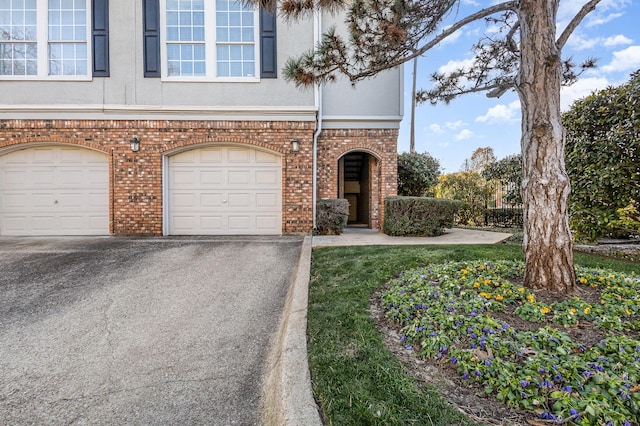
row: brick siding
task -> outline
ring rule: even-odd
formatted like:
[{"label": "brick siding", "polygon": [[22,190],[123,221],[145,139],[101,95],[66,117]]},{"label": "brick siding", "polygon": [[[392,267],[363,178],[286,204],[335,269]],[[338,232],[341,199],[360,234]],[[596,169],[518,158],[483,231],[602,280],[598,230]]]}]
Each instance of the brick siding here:
[{"label": "brick siding", "polygon": [[[162,156],[186,148],[206,144],[240,144],[268,150],[282,155],[283,162],[282,185],[283,190],[282,227],[284,233],[310,232],[312,228],[312,146],[314,122],[259,121],[151,120],[0,120],[0,152],[12,147],[25,147],[53,143],[78,145],[104,152],[109,156],[110,214],[110,232],[114,234],[162,235]],[[397,130],[387,129],[367,130],[324,130],[320,138],[318,153],[318,188],[320,197],[337,197],[337,160],[347,152],[361,150],[371,153],[377,160],[377,169],[372,177],[372,225],[376,228],[382,219],[384,196],[396,194],[396,154]],[[131,152],[129,140],[136,135],[140,140],[140,152]],[[292,137],[300,140],[300,152],[292,152],[290,143]]]}]

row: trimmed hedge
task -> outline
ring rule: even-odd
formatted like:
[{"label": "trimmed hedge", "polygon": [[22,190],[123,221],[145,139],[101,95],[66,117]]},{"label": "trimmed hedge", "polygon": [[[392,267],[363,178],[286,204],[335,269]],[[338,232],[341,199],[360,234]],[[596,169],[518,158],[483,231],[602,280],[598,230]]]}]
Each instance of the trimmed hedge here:
[{"label": "trimmed hedge", "polygon": [[316,227],[314,233],[322,235],[340,235],[347,223],[349,214],[349,202],[345,199],[321,199],[317,202],[316,217]]},{"label": "trimmed hedge", "polygon": [[455,214],[461,206],[461,202],[453,200],[422,197],[387,197],[385,201],[384,233],[393,236],[436,236],[444,234],[444,228],[452,228]]}]

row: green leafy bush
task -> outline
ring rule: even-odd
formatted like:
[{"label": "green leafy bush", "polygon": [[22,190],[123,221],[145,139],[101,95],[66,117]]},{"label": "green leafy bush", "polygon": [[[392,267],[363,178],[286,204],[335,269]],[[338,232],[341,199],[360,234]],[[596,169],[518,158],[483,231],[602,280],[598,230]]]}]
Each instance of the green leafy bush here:
[{"label": "green leafy bush", "polygon": [[384,233],[388,235],[397,236],[434,236],[441,235],[444,231],[444,227],[453,227],[453,217],[460,207],[461,203],[451,200],[430,198],[426,197],[389,197],[385,199],[385,208]]},{"label": "green leafy bush", "polygon": [[572,191],[570,199],[570,222],[578,240],[594,241],[605,235],[620,236],[628,233],[621,221],[620,210],[640,201],[640,131],[638,131],[638,111],[640,111],[640,71],[636,71],[628,83],[617,87],[611,87],[595,93],[573,104],[570,110],[563,114],[563,122],[567,131],[566,146],[566,159],[567,171],[571,180]]},{"label": "green leafy bush", "polygon": [[420,196],[431,195],[432,190],[435,185],[440,174],[440,163],[430,155],[426,153],[402,153],[398,155],[398,194],[402,196]]},{"label": "green leafy bush", "polygon": [[322,235],[340,235],[347,223],[349,212],[349,202],[345,199],[321,199],[317,202],[316,217],[316,224],[315,233]]},{"label": "green leafy bush", "polygon": [[462,203],[456,216],[456,223],[463,225],[475,225],[484,224],[484,215],[489,199],[494,193],[494,187],[476,171],[465,171],[456,173],[441,175],[438,179],[438,184],[436,188],[436,197],[457,200]]}]

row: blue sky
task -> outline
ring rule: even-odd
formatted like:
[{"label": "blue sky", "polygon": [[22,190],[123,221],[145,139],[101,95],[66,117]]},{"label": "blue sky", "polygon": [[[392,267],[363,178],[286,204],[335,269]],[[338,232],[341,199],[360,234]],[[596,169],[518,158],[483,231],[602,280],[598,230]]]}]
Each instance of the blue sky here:
[{"label": "blue sky", "polygon": [[[516,92],[507,92],[499,99],[489,99],[483,93],[466,95],[453,101],[448,105],[432,106],[428,103],[417,106],[415,131],[416,137],[416,152],[427,152],[439,160],[445,173],[458,172],[464,161],[478,147],[492,147],[497,158],[520,152],[520,104]],[[563,111],[568,109],[574,100],[582,98],[596,90],[626,82],[632,72],[640,68],[640,0],[603,0],[594,12],[588,15],[569,40],[563,51],[563,58],[571,57],[577,62],[588,57],[598,58],[598,67],[584,73],[578,82],[562,90],[561,99]],[[430,87],[429,76],[435,70],[442,71],[473,59],[470,49],[482,33],[488,33],[492,30],[482,22],[459,31],[450,39],[421,57],[418,63],[418,88]],[[409,151],[411,87],[412,63],[405,64],[405,115],[401,126],[398,147],[399,152]],[[562,0],[558,16],[559,28],[563,28],[587,0]],[[493,3],[474,0],[462,0],[462,7],[458,16],[462,17]]]}]

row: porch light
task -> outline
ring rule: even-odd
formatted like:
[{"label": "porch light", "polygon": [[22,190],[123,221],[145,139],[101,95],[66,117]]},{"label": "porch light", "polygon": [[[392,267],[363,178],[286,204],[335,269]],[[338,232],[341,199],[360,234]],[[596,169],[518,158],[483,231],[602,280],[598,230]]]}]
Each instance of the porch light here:
[{"label": "porch light", "polygon": [[131,149],[134,152],[138,152],[140,148],[140,142],[139,138],[135,137],[134,137],[130,139]]},{"label": "porch light", "polygon": [[297,138],[293,138],[291,141],[291,148],[292,152],[298,152],[300,149],[300,143],[298,139]]}]

